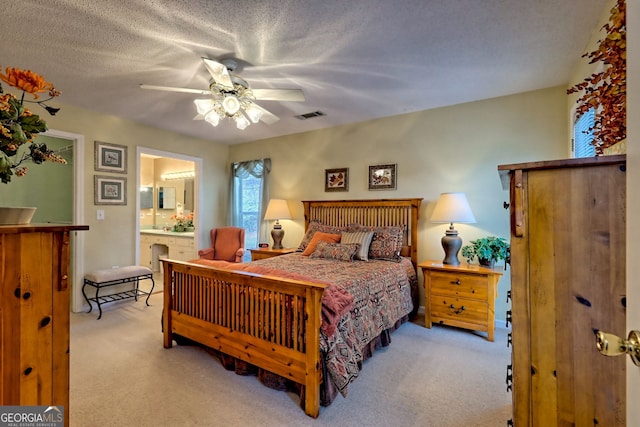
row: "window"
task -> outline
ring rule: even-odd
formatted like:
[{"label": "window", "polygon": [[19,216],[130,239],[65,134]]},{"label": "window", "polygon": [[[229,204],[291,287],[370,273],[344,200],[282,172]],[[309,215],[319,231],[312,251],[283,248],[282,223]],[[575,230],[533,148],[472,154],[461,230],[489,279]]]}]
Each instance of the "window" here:
[{"label": "window", "polygon": [[595,117],[595,109],[592,108],[575,120],[573,131],[573,145],[572,150],[574,158],[589,157],[595,156],[595,148],[592,144],[593,138],[593,129]]},{"label": "window", "polygon": [[[268,190],[268,177],[270,170],[270,159],[256,160],[232,164],[231,191],[231,210],[230,214],[231,225],[245,228],[245,249],[256,248],[261,240],[261,231],[266,203],[269,197]],[[246,250],[245,261],[250,259],[250,253]]]},{"label": "window", "polygon": [[233,224],[245,229],[245,248],[256,248],[259,242],[258,236],[259,222],[259,216],[261,208],[261,189],[262,179],[249,174],[246,178],[236,177],[236,191],[240,197],[238,197],[238,224]]}]

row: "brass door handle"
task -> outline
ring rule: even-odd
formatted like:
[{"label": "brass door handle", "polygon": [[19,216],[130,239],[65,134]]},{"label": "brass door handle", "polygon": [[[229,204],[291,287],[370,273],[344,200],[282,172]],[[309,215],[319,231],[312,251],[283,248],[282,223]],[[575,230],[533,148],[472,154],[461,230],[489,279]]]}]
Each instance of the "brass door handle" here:
[{"label": "brass door handle", "polygon": [[623,354],[629,354],[633,362],[636,366],[640,366],[640,331],[631,330],[627,339],[621,338],[613,334],[600,331],[597,332],[596,337],[596,347],[601,354],[608,356],[617,356]]}]

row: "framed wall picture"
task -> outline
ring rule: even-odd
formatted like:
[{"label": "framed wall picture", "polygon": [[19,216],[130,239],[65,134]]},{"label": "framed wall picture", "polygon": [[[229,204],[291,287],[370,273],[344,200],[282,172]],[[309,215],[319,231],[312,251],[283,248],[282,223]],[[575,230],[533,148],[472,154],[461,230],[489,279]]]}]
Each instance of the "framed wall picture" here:
[{"label": "framed wall picture", "polygon": [[368,185],[369,190],[396,189],[397,185],[397,181],[396,179],[397,175],[396,164],[384,164],[378,165],[369,166],[369,175],[368,179],[369,187]]},{"label": "framed wall picture", "polygon": [[329,192],[348,191],[348,168],[339,168],[335,169],[325,169],[325,192]]},{"label": "framed wall picture", "polygon": [[127,200],[126,195],[126,187],[127,181],[126,177],[118,177],[95,175],[94,178],[94,205],[126,205]]},{"label": "framed wall picture", "polygon": [[95,170],[97,171],[121,173],[127,173],[127,148],[126,146],[95,141]]}]

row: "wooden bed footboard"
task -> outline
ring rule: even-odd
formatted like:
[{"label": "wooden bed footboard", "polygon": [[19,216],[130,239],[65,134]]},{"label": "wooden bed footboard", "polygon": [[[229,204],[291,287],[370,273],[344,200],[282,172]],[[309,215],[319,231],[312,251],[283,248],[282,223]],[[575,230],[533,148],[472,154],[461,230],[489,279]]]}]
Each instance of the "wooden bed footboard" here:
[{"label": "wooden bed footboard", "polygon": [[320,337],[322,293],[326,285],[294,280],[281,279],[240,271],[231,271],[171,260],[162,260],[164,271],[164,309],[163,314],[164,348],[172,348],[173,334],[179,335],[287,378],[305,386],[304,410],[306,414],[315,418],[319,415],[321,375]]}]

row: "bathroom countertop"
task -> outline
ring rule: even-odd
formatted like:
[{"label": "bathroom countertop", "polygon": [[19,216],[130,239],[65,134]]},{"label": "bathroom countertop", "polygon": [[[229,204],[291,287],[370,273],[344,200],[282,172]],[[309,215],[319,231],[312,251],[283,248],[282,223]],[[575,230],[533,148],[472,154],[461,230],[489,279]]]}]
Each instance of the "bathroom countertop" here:
[{"label": "bathroom countertop", "polygon": [[148,234],[168,236],[177,237],[194,237],[194,232],[179,232],[167,231],[156,229],[141,229],[140,232],[142,234]]}]

